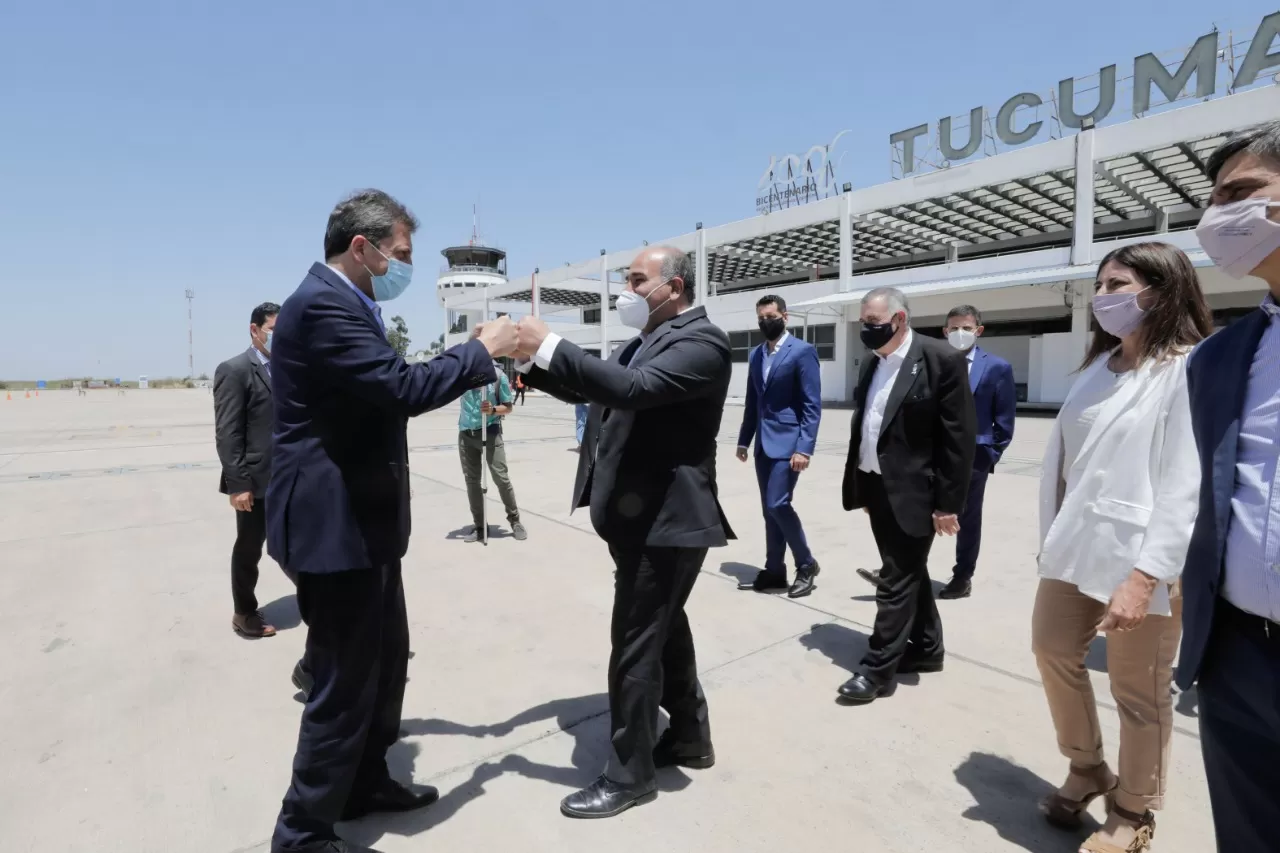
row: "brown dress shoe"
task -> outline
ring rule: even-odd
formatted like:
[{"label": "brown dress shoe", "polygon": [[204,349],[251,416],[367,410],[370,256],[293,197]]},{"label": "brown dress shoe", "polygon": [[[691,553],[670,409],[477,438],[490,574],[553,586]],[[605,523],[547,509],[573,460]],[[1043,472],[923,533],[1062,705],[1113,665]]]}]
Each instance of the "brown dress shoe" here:
[{"label": "brown dress shoe", "polygon": [[276,632],[274,626],[266,623],[259,611],[247,614],[237,614],[233,616],[232,625],[236,633],[245,638],[255,639],[274,636]]}]

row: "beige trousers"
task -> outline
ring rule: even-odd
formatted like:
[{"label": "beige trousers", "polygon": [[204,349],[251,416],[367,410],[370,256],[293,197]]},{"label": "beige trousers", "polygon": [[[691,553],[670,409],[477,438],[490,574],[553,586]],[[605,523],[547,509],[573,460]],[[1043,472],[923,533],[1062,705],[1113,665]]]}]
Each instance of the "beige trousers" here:
[{"label": "beige trousers", "polygon": [[[1115,800],[1120,807],[1136,813],[1163,808],[1173,723],[1172,670],[1181,632],[1182,599],[1176,588],[1171,596],[1171,616],[1147,616],[1135,630],[1107,634],[1107,666],[1112,694],[1120,715],[1119,762],[1114,768],[1120,781]],[[1105,759],[1095,698],[1085,661],[1107,606],[1081,593],[1074,584],[1042,578],[1038,588],[1033,615],[1033,647],[1062,754],[1079,767],[1095,766]]]}]

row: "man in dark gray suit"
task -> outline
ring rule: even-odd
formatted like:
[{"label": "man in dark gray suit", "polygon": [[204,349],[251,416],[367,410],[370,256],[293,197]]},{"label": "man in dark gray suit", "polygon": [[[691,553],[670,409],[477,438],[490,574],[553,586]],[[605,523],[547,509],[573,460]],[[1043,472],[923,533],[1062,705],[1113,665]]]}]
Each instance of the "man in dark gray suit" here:
[{"label": "man in dark gray suit", "polygon": [[273,330],[280,307],[273,303],[264,303],[253,309],[249,331],[252,345],[245,351],[220,364],[215,373],[213,389],[217,451],[222,465],[220,492],[228,495],[236,516],[237,535],[231,558],[231,580],[234,609],[233,628],[240,635],[251,639],[275,635],[274,627],[266,623],[258,608],[255,590],[266,531],[264,498],[271,471],[273,408],[269,355]]},{"label": "man in dark gray suit", "polygon": [[[656,797],[658,766],[709,768],[714,762],[706,700],[698,680],[693,636],[684,608],[710,547],[724,547],[733,534],[717,500],[716,443],[732,368],[728,336],[708,319],[706,309],[694,305],[694,267],[684,252],[671,247],[650,247],[630,266],[626,291],[616,300],[620,321],[640,334],[599,360],[553,332],[536,317],[520,321],[518,351],[533,362],[522,365],[528,385],[570,403],[590,402],[572,505],[589,508],[593,527],[608,547],[616,568],[608,679],[613,753],[604,774],[588,787],[563,799],[561,813],[574,818],[607,818]],[[657,736],[659,706],[668,711],[671,724],[660,740]]]}]

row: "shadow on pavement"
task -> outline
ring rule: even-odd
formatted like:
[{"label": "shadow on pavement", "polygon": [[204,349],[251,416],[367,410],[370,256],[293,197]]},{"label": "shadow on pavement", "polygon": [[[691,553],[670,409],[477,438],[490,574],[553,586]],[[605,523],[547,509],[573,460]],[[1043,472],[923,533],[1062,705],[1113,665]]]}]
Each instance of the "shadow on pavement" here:
[{"label": "shadow on pavement", "polygon": [[838,623],[833,622],[815,625],[798,639],[806,649],[819,651],[840,668],[851,674],[858,670],[858,664],[866,650],[868,638],[866,634]]},{"label": "shadow on pavement", "polygon": [[281,597],[268,603],[260,608],[264,620],[275,627],[279,631],[288,630],[298,627],[302,622],[295,593]]},{"label": "shadow on pavement", "polygon": [[759,567],[738,562],[722,562],[719,569],[720,573],[732,578],[739,583],[749,582],[754,580],[756,576],[761,570]]},{"label": "shadow on pavement", "polygon": [[[463,807],[486,793],[485,785],[508,772],[575,790],[590,784],[603,770],[609,754],[609,710],[607,694],[594,694],[547,702],[529,709],[503,722],[481,725],[464,724],[442,719],[405,719],[401,725],[401,736],[458,735],[476,738],[504,737],[520,727],[544,721],[555,721],[556,728],[546,734],[565,732],[574,740],[569,768],[539,763],[513,753],[487,760],[475,767],[471,777],[440,797],[439,801],[420,812],[372,817],[348,829],[345,837],[366,845],[375,843],[385,834],[412,836],[426,831],[448,820]],[[389,750],[387,760],[391,777],[402,780],[413,778],[414,765],[421,748],[419,744],[401,740]],[[688,786],[690,779],[677,769],[659,770],[659,790],[665,792],[678,791]],[[557,799],[549,796],[545,808],[557,809]]]},{"label": "shadow on pavement", "polygon": [[975,804],[963,813],[964,819],[989,824],[1002,839],[1033,853],[1066,853],[1077,850],[1085,838],[1100,826],[1091,815],[1084,815],[1084,824],[1078,832],[1066,832],[1049,827],[1038,808],[1039,801],[1055,790],[1056,786],[1038,776],[1030,770],[997,755],[975,752],[953,771],[957,782],[969,791]]}]

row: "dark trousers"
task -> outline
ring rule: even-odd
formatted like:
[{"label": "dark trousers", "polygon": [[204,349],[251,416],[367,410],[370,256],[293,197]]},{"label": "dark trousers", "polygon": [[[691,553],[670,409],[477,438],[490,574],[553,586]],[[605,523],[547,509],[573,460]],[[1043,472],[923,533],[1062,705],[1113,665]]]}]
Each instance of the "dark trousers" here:
[{"label": "dark trousers", "polygon": [[684,608],[707,554],[707,548],[647,548],[632,550],[610,547],[616,567],[614,604],[611,627],[611,654],[608,677],[613,753],[604,775],[617,782],[653,787],[657,779],[652,753],[657,739],[659,707],[667,711],[674,734],[683,745],[711,744],[707,703],[697,676],[694,642]]},{"label": "dark trousers", "polygon": [[409,639],[400,563],[330,574],[298,573],[299,610],[308,627],[306,654],[315,682],[302,717],[291,783],[285,796],[272,841],[272,853],[299,849],[336,839],[333,826],[349,803],[355,803],[388,776],[385,753],[398,740],[407,671]]},{"label": "dark trousers", "polygon": [[235,511],[237,534],[231,557],[231,584],[235,614],[242,615],[254,613],[259,607],[255,592],[259,574],[259,566],[266,537],[265,499],[255,497],[252,509],[247,512]]},{"label": "dark trousers", "polygon": [[785,553],[789,545],[797,568],[807,567],[813,560],[801,522],[792,504],[792,497],[800,473],[791,469],[790,459],[774,459],[756,453],[755,464],[765,522],[766,538],[766,571],[786,576]]},{"label": "dark trousers", "polygon": [[881,476],[859,471],[859,494],[864,495],[874,537],[880,554],[882,566],[877,593],[877,614],[867,650],[861,662],[861,671],[870,680],[878,684],[886,684],[893,679],[904,656],[908,654],[914,658],[933,658],[944,654],[942,629],[926,561],[935,536],[915,537],[904,532],[896,520]]},{"label": "dark trousers", "polygon": [[1247,615],[1221,600],[1199,678],[1199,698],[1201,742],[1219,851],[1248,851],[1252,853],[1280,853],[1280,740],[1280,626],[1270,625],[1269,637],[1260,618]]},{"label": "dark trousers", "polygon": [[960,528],[956,541],[956,562],[953,572],[956,577],[966,580],[971,580],[975,572],[981,543],[983,503],[989,471],[975,469],[972,474],[965,509],[959,517]]}]

